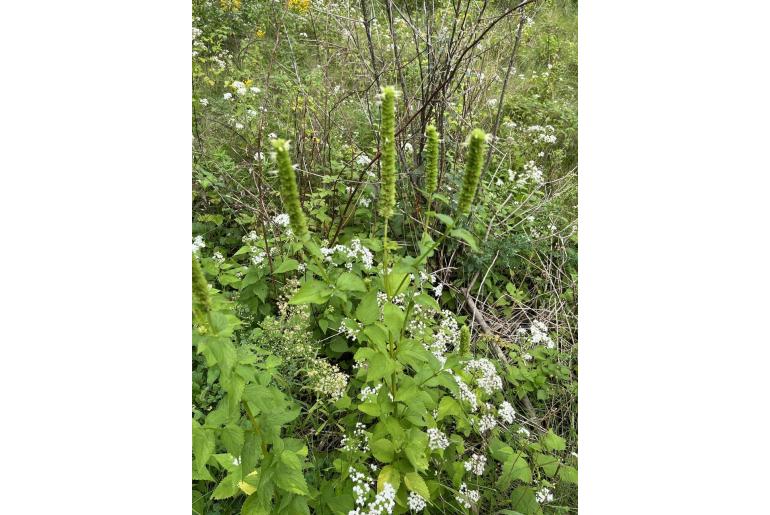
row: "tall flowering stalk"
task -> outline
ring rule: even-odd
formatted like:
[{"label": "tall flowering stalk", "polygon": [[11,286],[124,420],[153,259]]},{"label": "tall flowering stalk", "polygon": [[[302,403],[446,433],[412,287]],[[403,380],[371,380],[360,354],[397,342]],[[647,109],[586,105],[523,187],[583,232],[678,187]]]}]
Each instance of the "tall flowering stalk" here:
[{"label": "tall flowering stalk", "polygon": [[379,203],[380,215],[387,220],[393,216],[395,204],[395,189],[396,177],[395,162],[396,158],[395,139],[395,103],[396,91],[393,87],[389,86],[383,88],[381,95],[382,99],[381,108],[381,137],[382,141],[381,156],[381,185]]},{"label": "tall flowering stalk", "polygon": [[464,356],[470,353],[470,331],[467,326],[463,325],[460,330],[459,340],[458,353],[460,356]]},{"label": "tall flowering stalk", "polygon": [[458,202],[458,217],[467,216],[470,211],[470,207],[476,192],[483,165],[483,156],[486,140],[486,135],[483,130],[477,128],[472,131],[468,140],[468,152],[466,158],[465,173],[463,179],[463,183]]},{"label": "tall flowering stalk", "polygon": [[290,224],[293,232],[300,240],[304,241],[309,238],[309,233],[305,217],[300,203],[296,177],[289,153],[289,142],[282,139],[274,139],[271,143],[275,151],[275,157],[278,168],[279,186],[281,197],[286,210],[289,216]]},{"label": "tall flowering stalk", "polygon": [[436,191],[438,183],[438,165],[439,143],[439,136],[436,128],[432,123],[426,127],[426,135],[427,139],[425,151],[425,190],[429,197]]},{"label": "tall flowering stalk", "polygon": [[208,284],[204,276],[196,256],[192,254],[192,285],[193,307],[193,313],[197,319],[208,321],[208,317],[211,310],[211,305],[208,290]]},{"label": "tall flowering stalk", "polygon": [[[426,135],[427,139],[425,149],[425,162],[424,166],[425,174],[425,191],[427,195],[427,210],[430,211],[431,209],[433,195],[437,189],[438,181],[438,165],[439,143],[439,136],[435,126],[430,123],[426,128]],[[423,239],[428,235],[428,217],[426,216],[423,223]]]}]

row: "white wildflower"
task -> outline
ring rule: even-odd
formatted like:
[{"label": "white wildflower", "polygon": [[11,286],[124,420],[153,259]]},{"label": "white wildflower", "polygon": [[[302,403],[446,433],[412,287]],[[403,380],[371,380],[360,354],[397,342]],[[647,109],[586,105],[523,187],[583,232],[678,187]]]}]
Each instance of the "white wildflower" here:
[{"label": "white wildflower", "polygon": [[466,372],[472,373],[476,379],[476,383],[489,395],[493,394],[495,391],[502,390],[502,381],[496,371],[494,364],[485,358],[475,359],[467,362],[464,368]]},{"label": "white wildflower", "polygon": [[485,467],[487,460],[486,456],[477,454],[473,454],[469,460],[464,462],[464,467],[466,471],[469,471],[477,475],[481,475],[484,473]]},{"label": "white wildflower", "polygon": [[515,411],[512,405],[507,401],[503,401],[500,405],[498,409],[498,415],[505,423],[510,424],[514,422],[515,416]]},{"label": "white wildflower", "polygon": [[193,254],[198,252],[200,248],[204,248],[206,245],[202,237],[202,236],[199,235],[194,238],[192,245],[192,250]]},{"label": "white wildflower", "polygon": [[554,498],[553,495],[549,489],[545,487],[535,493],[536,501],[541,504],[545,502],[545,503],[552,502]]},{"label": "white wildflower", "polygon": [[431,450],[445,449],[449,445],[449,441],[445,433],[436,428],[428,428],[427,432],[429,440],[428,445]]},{"label": "white wildflower", "polygon": [[413,491],[411,491],[407,500],[409,509],[417,512],[422,511],[426,507],[427,503],[420,495]]},{"label": "white wildflower", "polygon": [[458,494],[455,499],[465,508],[469,509],[479,500],[480,496],[479,492],[476,490],[469,490],[466,484],[462,483]]},{"label": "white wildflower", "polygon": [[288,214],[284,213],[277,215],[273,218],[273,222],[278,225],[284,227],[288,226],[290,222],[290,219]]}]

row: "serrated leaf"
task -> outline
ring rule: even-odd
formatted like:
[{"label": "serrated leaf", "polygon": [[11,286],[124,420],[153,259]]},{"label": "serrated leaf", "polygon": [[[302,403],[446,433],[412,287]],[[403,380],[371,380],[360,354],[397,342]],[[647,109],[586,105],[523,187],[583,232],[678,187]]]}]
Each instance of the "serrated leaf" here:
[{"label": "serrated leaf", "polygon": [[470,232],[465,229],[461,228],[456,228],[449,233],[454,237],[460,239],[464,241],[475,251],[479,250],[474,236]]},{"label": "serrated leaf", "polygon": [[430,500],[430,493],[428,488],[425,482],[420,475],[415,472],[409,472],[404,475],[404,482],[406,486],[410,491],[414,491],[426,500]]},{"label": "serrated leaf", "polygon": [[556,451],[561,451],[566,449],[566,443],[564,439],[554,433],[549,428],[549,431],[541,437],[541,442],[547,450]]},{"label": "serrated leaf", "polygon": [[386,465],[380,472],[377,482],[377,490],[379,493],[383,489],[386,482],[391,484],[393,486],[394,490],[398,491],[400,484],[400,475],[397,469],[390,465]]},{"label": "serrated leaf", "polygon": [[377,460],[383,463],[389,463],[393,461],[394,453],[394,447],[392,443],[387,439],[379,439],[371,444],[371,448],[372,454]]},{"label": "serrated leaf", "polygon": [[366,292],[367,290],[366,285],[362,279],[358,276],[349,272],[343,272],[338,278],[336,283],[337,287],[344,291],[349,291]]},{"label": "serrated leaf", "polygon": [[421,293],[413,298],[414,303],[417,304],[429,307],[433,309],[438,312],[440,312],[441,308],[438,302],[432,297],[424,293]]},{"label": "serrated leaf", "polygon": [[244,443],[244,430],[239,426],[235,424],[228,424],[222,431],[221,436],[222,442],[229,453],[235,456],[240,456]]},{"label": "serrated leaf", "polygon": [[288,303],[294,305],[308,304],[312,303],[317,304],[322,304],[326,302],[332,294],[332,290],[323,282],[315,280],[309,280],[304,283]]},{"label": "serrated leaf", "polygon": [[299,264],[297,260],[289,258],[283,261],[274,269],[274,273],[283,273],[299,269],[298,268]]},{"label": "serrated leaf", "polygon": [[378,320],[380,315],[379,306],[377,302],[376,291],[372,291],[362,298],[355,312],[356,318],[361,322],[368,325],[373,323]]},{"label": "serrated leaf", "polygon": [[212,498],[219,500],[228,498],[234,496],[239,490],[240,474],[230,473],[221,481],[212,494]]}]

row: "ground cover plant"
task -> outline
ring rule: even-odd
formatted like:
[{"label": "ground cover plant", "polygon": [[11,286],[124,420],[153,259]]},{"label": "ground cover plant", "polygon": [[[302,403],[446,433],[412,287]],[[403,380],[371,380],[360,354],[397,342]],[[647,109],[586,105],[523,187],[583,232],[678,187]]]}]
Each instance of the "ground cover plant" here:
[{"label": "ground cover plant", "polygon": [[220,0],[193,3],[192,495],[193,514],[571,513],[577,511],[577,454],[576,3],[568,1],[345,2]]}]

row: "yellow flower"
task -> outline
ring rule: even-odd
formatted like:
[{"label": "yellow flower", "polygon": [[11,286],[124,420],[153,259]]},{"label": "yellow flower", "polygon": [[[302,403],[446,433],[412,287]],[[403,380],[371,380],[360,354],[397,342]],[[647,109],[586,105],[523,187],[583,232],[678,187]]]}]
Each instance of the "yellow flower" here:
[{"label": "yellow flower", "polygon": [[265,31],[262,29],[258,29],[255,34],[258,39],[260,39],[264,38],[265,35]]},{"label": "yellow flower", "polygon": [[310,6],[310,0],[287,0],[287,5],[289,9],[298,13],[303,14],[308,13]]}]

